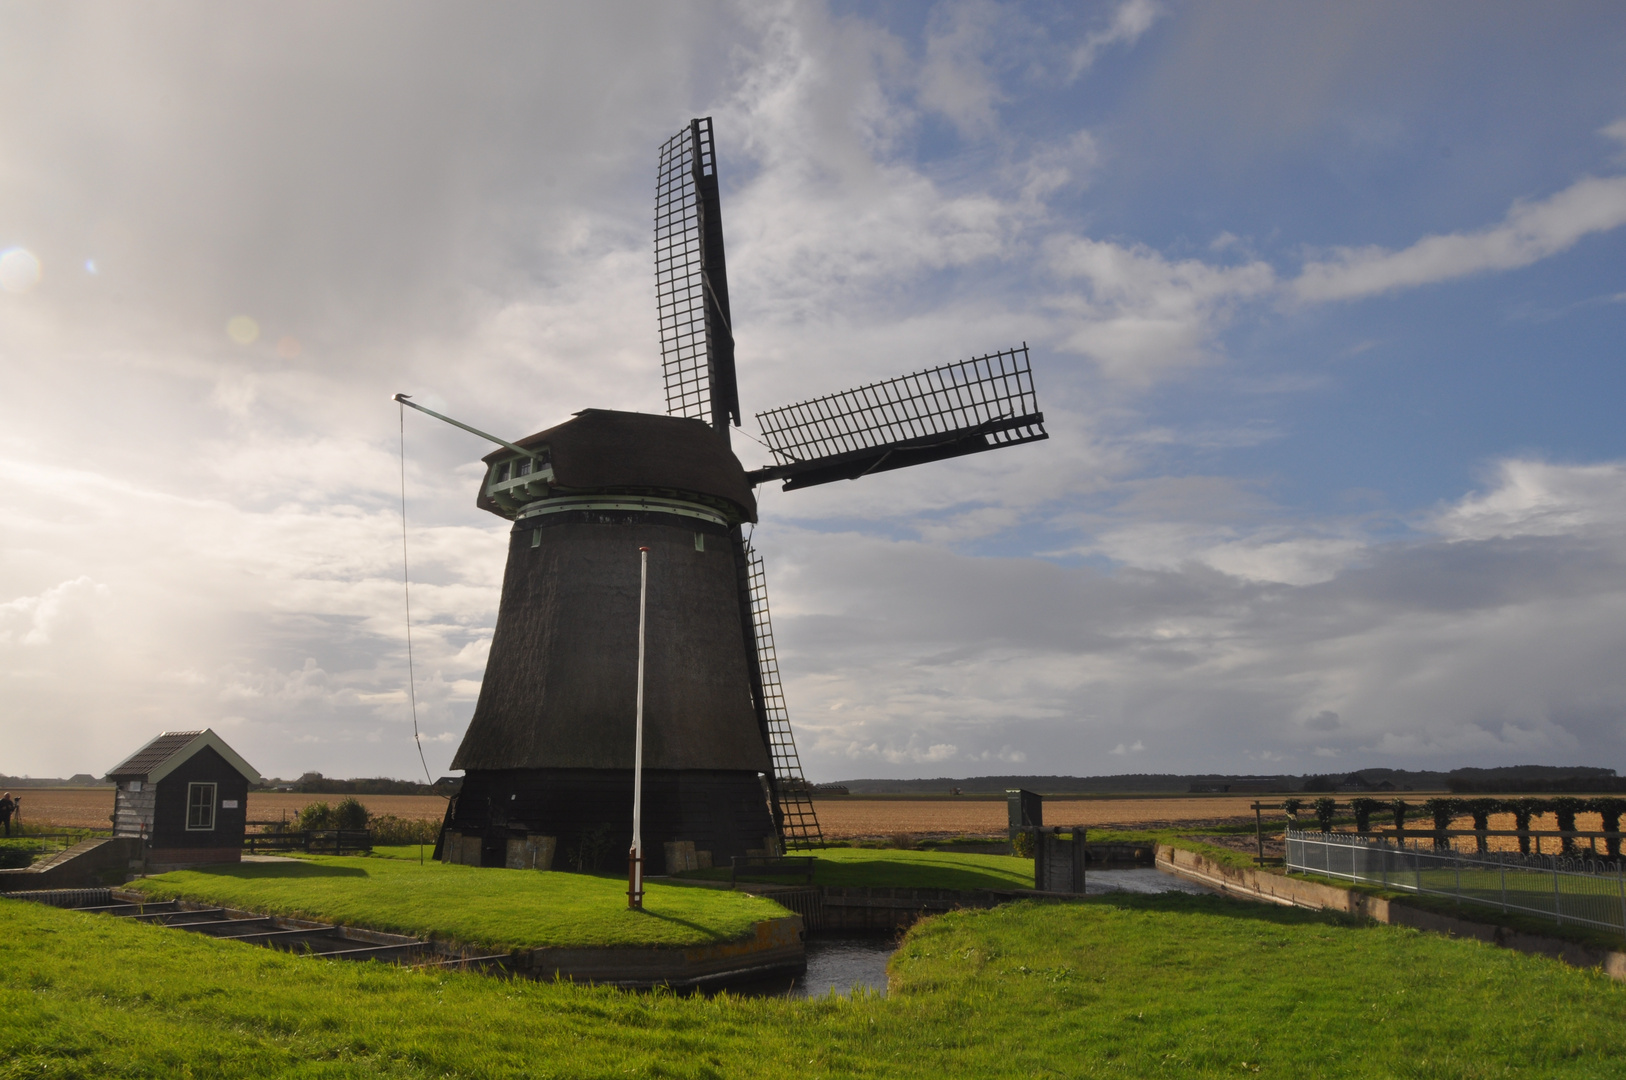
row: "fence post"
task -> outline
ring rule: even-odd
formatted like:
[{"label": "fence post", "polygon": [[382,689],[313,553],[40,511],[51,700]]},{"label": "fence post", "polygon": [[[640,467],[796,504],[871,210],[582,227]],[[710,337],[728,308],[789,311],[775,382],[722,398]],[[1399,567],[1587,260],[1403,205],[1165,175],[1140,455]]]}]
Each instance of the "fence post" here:
[{"label": "fence post", "polygon": [[1558,863],[1556,855],[1553,860],[1553,875],[1555,902],[1555,917],[1558,924],[1562,925],[1563,918],[1561,908],[1561,896]]},{"label": "fence post", "polygon": [[1453,860],[1455,872],[1455,899],[1456,905],[1460,910],[1461,894],[1461,861],[1453,848]]},{"label": "fence post", "polygon": [[[1507,911],[1506,878],[1506,866],[1505,862],[1500,862],[1501,909],[1504,915]],[[1623,894],[1623,900],[1626,900],[1626,894]]]},{"label": "fence post", "polygon": [[1626,931],[1626,875],[1623,875],[1621,865],[1617,862],[1617,883],[1620,894],[1622,909],[1622,925],[1623,931]]}]

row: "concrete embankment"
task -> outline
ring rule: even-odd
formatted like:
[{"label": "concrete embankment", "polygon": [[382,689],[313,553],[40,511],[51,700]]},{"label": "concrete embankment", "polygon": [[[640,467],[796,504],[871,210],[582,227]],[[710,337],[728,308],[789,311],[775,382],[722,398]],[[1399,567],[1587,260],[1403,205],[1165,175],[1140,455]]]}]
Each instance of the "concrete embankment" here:
[{"label": "concrete embankment", "polygon": [[141,867],[142,845],[138,838],[118,837],[85,840],[29,867],[0,870],[0,893],[98,887],[124,883],[134,869]]},{"label": "concrete embankment", "polygon": [[1626,952],[1603,949],[1505,927],[1441,914],[1336,885],[1259,869],[1227,866],[1194,852],[1158,844],[1155,862],[1160,869],[1209,886],[1224,894],[1257,901],[1347,914],[1389,924],[1478,940],[1526,953],[1546,956],[1580,968],[1598,968],[1615,980],[1626,981]]},{"label": "concrete embankment", "polygon": [[684,988],[748,980],[806,968],[803,922],[799,915],[756,922],[751,938],[684,948],[545,948],[515,951],[504,966],[518,972],[539,979],[558,979],[634,988],[661,985]]}]

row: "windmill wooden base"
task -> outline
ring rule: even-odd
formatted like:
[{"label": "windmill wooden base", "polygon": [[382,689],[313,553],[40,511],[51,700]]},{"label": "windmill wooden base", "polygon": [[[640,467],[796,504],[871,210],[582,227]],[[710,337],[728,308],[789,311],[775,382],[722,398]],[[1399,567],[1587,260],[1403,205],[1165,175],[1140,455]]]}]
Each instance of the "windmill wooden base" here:
[{"label": "windmill wooden base", "polygon": [[[481,866],[504,867],[509,839],[535,834],[557,838],[553,869],[617,871],[626,858],[625,836],[631,831],[632,770],[532,770],[470,771],[447,817],[447,827],[463,836],[481,836]],[[645,769],[643,780],[644,871],[646,875],[667,874],[666,845],[672,842],[692,841],[697,852],[710,852],[714,864],[727,866],[731,856],[762,852],[775,833],[760,778],[755,772]]]}]

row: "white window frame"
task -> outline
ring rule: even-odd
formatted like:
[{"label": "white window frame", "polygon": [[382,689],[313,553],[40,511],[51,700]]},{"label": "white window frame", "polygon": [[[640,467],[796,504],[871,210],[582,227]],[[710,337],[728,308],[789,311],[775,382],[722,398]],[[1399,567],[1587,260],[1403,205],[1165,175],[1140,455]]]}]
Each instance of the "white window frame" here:
[{"label": "white window frame", "polygon": [[[217,784],[212,782],[190,782],[188,786],[187,813],[186,831],[214,831],[216,819]],[[207,808],[207,824],[194,824],[194,808]],[[195,796],[202,790],[207,790],[207,799],[200,799]]]}]

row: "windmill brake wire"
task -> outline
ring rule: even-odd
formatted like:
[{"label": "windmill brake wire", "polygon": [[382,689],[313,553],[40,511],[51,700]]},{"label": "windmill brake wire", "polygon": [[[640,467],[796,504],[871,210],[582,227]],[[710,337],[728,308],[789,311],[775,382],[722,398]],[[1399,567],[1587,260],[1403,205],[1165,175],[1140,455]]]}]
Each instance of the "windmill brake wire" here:
[{"label": "windmill brake wire", "polygon": [[403,562],[403,587],[406,621],[406,640],[409,671],[409,699],[411,706],[414,739],[427,782],[432,786],[434,781],[428,769],[422,746],[416,707],[415,688],[415,674],[412,645],[407,537],[404,431],[404,404],[397,403],[400,416],[400,445],[401,515]]}]

